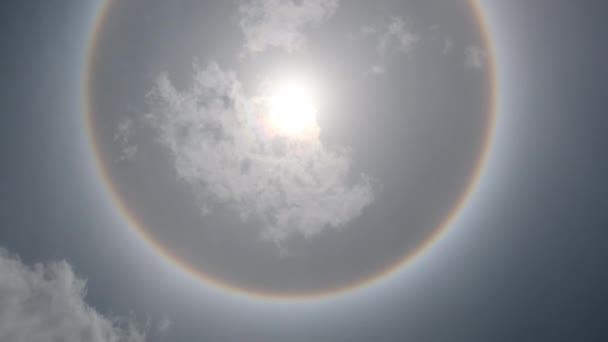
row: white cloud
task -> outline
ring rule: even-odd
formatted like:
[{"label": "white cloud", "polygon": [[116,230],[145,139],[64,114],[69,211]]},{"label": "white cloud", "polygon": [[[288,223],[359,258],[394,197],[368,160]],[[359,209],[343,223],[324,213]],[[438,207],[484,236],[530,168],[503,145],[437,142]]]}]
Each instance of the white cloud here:
[{"label": "white cloud", "polygon": [[346,148],[328,148],[318,139],[318,132],[306,140],[291,139],[269,134],[264,123],[263,96],[247,98],[235,73],[222,70],[217,64],[211,63],[204,69],[196,66],[192,88],[182,91],[177,90],[165,74],[158,78],[156,89],[151,94],[151,113],[146,116],[160,134],[159,140],[170,152],[178,178],[188,184],[198,198],[202,213],[210,212],[216,204],[230,205],[245,220],[258,220],[267,227],[260,233],[262,237],[279,243],[297,232],[309,238],[328,227],[340,227],[360,215],[363,209],[373,201],[372,181],[365,175],[351,175],[351,155]]},{"label": "white cloud", "polygon": [[485,67],[487,59],[487,54],[481,47],[475,46],[468,46],[465,50],[465,63],[467,67],[475,69],[481,69]]},{"label": "white cloud", "polygon": [[333,16],[339,5],[339,0],[243,0],[239,6],[240,20],[240,26],[246,39],[245,48],[247,52],[253,54],[262,52],[269,48],[281,48],[291,52],[299,50],[304,46],[306,39],[303,31],[308,28],[316,27]]},{"label": "white cloud", "polygon": [[0,248],[0,341],[11,342],[44,342],[48,341],[81,342],[137,342],[145,340],[145,334],[135,327],[131,321],[121,321],[101,315],[84,301],[86,290],[85,282],[77,277],[67,262],[57,262],[44,265],[38,263],[32,267],[25,266],[19,259],[8,255],[5,250]]},{"label": "white cloud", "polygon": [[376,75],[384,74],[386,70],[387,59],[394,53],[400,53],[404,54],[410,52],[416,44],[422,40],[420,36],[407,28],[408,24],[403,18],[396,16],[391,16],[382,25],[370,25],[361,27],[359,35],[360,39],[371,40],[374,42],[378,61],[370,67],[369,72]]},{"label": "white cloud", "polygon": [[119,124],[116,129],[114,133],[114,141],[120,145],[121,149],[121,154],[118,160],[133,160],[136,154],[138,149],[137,145],[131,144],[131,138],[133,134],[134,130],[133,125],[133,120],[129,117],[125,117]]}]

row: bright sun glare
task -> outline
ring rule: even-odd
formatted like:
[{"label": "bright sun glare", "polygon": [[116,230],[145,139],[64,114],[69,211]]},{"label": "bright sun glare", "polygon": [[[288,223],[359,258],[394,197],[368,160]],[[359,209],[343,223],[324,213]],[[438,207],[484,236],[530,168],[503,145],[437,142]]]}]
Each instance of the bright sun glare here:
[{"label": "bright sun glare", "polygon": [[272,95],[269,100],[269,121],[273,129],[276,133],[290,137],[301,137],[316,129],[317,125],[316,120],[316,110],[310,92],[303,86],[296,84],[289,84],[278,88]]}]

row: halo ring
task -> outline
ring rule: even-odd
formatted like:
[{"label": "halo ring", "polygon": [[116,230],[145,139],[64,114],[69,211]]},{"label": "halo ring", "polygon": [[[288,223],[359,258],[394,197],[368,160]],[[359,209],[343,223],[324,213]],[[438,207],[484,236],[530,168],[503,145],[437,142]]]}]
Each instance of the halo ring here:
[{"label": "halo ring", "polygon": [[346,293],[365,288],[370,285],[384,279],[402,269],[423,252],[439,237],[445,232],[461,211],[474,189],[483,171],[492,143],[495,127],[497,107],[497,71],[494,44],[479,0],[468,0],[469,5],[474,15],[477,19],[477,25],[482,37],[487,52],[488,62],[487,82],[490,88],[488,106],[486,113],[487,117],[482,146],[479,152],[476,164],[468,179],[467,186],[446,216],[427,238],[417,248],[403,256],[400,260],[366,278],[347,285],[325,291],[290,294],[267,292],[249,289],[225,282],[189,265],[167,249],[147,232],[143,225],[130,210],[126,202],[121,198],[110,177],[106,166],[106,162],[101,156],[100,149],[95,131],[94,109],[92,104],[91,85],[91,75],[95,61],[95,52],[100,35],[112,7],[113,0],[103,0],[96,14],[89,37],[86,53],[83,74],[83,85],[84,91],[83,108],[89,145],[95,162],[95,169],[110,197],[129,226],[157,252],[187,273],[216,288],[250,297],[283,301],[298,301],[324,298]]}]

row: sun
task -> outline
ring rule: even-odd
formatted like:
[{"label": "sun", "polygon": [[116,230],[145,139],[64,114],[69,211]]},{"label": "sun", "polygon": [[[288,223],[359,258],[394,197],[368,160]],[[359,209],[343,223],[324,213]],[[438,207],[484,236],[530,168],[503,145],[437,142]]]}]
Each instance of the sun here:
[{"label": "sun", "polygon": [[317,112],[310,90],[300,84],[291,83],[280,86],[270,95],[268,106],[268,121],[274,133],[291,138],[303,138],[317,131],[318,127],[316,118]]}]

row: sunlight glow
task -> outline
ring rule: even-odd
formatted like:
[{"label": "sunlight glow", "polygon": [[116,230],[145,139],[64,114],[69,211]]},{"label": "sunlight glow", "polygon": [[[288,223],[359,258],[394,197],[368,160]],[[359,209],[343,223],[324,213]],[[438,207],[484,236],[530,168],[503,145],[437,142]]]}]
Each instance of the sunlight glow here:
[{"label": "sunlight glow", "polygon": [[269,99],[269,122],[275,132],[278,134],[293,138],[301,137],[317,128],[316,115],[316,109],[309,91],[305,87],[295,84],[290,84],[279,87]]}]

